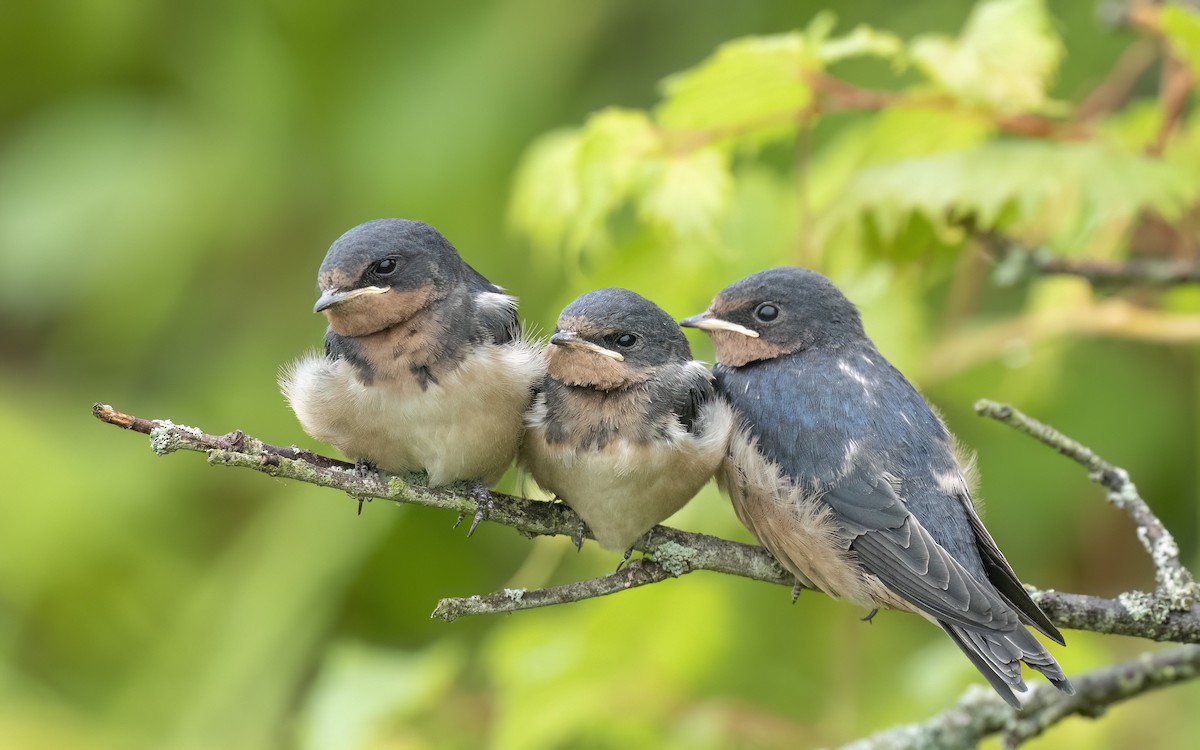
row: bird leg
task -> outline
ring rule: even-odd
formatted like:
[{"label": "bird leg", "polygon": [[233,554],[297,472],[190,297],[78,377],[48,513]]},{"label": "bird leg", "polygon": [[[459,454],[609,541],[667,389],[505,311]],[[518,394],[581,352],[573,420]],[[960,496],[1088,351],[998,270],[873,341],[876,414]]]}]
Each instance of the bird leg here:
[{"label": "bird leg", "polygon": [[571,536],[571,540],[576,547],[577,551],[581,551],[582,545],[587,532],[587,527],[585,523],[581,518],[574,532]]},{"label": "bird leg", "polygon": [[624,565],[629,561],[632,554],[634,550],[634,546],[632,546],[625,551],[622,558],[618,563],[613,573],[619,572]]},{"label": "bird leg", "polygon": [[[358,478],[365,479],[378,470],[375,464],[364,458],[359,458],[355,460],[355,473]],[[369,502],[374,498],[364,495],[356,495],[357,503],[357,515],[361,516],[364,501]]]},{"label": "bird leg", "polygon": [[879,608],[875,607],[865,617],[861,618],[861,621],[871,624],[875,615],[879,612]]},{"label": "bird leg", "polygon": [[[477,509],[467,533],[468,539],[472,536],[480,522],[484,520],[487,514],[494,506],[492,495],[486,484],[481,480],[474,480],[469,483],[468,490],[469,497],[475,502]],[[461,521],[464,514],[460,512],[458,521],[455,526]]]},{"label": "bird leg", "polygon": [[[619,572],[624,565],[628,562],[635,548],[637,541],[624,552],[622,560],[618,564],[614,572]],[[639,541],[643,541],[644,547],[650,545],[650,540],[655,530],[652,527]]]},{"label": "bird leg", "polygon": [[793,585],[791,595],[791,603],[794,605],[798,599],[799,596],[804,587],[802,585],[799,580],[796,580]]}]

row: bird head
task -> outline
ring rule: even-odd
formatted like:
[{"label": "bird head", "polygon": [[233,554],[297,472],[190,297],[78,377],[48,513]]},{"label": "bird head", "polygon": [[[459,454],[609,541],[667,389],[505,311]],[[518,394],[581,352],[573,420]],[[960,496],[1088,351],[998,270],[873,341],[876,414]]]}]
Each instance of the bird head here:
[{"label": "bird head", "polygon": [[550,341],[547,364],[550,377],[567,385],[613,390],[645,382],[653,377],[658,367],[691,362],[691,353],[686,338],[672,318],[654,303],[629,290],[618,288],[607,288],[585,293],[563,310]]},{"label": "bird head", "polygon": [[401,219],[381,219],[362,224],[349,230],[332,244],[320,268],[318,278],[320,296],[313,311],[323,313],[335,333],[345,336],[366,336],[402,323],[449,294],[462,277],[464,264],[451,244],[434,228],[421,222]]},{"label": "bird head", "polygon": [[854,305],[826,278],[817,272],[797,267],[778,267],[756,273],[730,285],[720,292],[706,311],[679,322],[681,326],[699,328],[711,334],[718,363],[735,367],[821,346],[832,348],[864,337],[860,316]]}]

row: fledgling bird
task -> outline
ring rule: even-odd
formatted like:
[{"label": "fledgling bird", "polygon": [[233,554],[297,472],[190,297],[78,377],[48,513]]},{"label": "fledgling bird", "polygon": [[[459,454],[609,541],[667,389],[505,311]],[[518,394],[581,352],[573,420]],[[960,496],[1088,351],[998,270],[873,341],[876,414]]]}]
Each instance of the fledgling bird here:
[{"label": "fledgling bird", "polygon": [[332,244],[318,272],[320,296],[313,308],[329,320],[323,353],[312,353],[286,367],[280,378],[281,388],[306,432],[359,462],[393,472],[427,472],[430,485],[437,486],[463,480],[474,482],[484,495],[515,457],[523,431],[523,418],[544,369],[540,346],[523,339],[513,299],[463,261],[449,241],[432,226],[412,220],[382,219],[355,226]]},{"label": "fledgling bird", "polygon": [[714,392],[711,375],[702,364],[693,360],[687,340],[674,320],[655,304],[628,289],[608,288],[584,294],[563,309],[546,353],[547,372],[529,415],[520,461],[541,487],[556,494],[582,517],[602,547],[626,551],[645,533],[686,504],[710,479],[726,454],[733,412]]},{"label": "fledgling bird", "polygon": [[865,333],[856,307],[825,277],[806,268],[782,267],[756,273],[721,290],[707,311],[680,324],[706,330],[714,340],[717,390],[728,398],[739,418],[727,461],[717,475],[743,524],[801,583],[868,608],[893,608],[918,613],[941,627],[1010,706],[1020,706],[1010,687],[1024,692],[1021,661],[1040,672],[1064,693],[1074,692],[1055,660],[1025,626],[1031,626],[1062,645],[1064,638],[1027,593],[977,515],[966,478],[969,468],[956,457],[956,440],[905,377],[883,358]]}]

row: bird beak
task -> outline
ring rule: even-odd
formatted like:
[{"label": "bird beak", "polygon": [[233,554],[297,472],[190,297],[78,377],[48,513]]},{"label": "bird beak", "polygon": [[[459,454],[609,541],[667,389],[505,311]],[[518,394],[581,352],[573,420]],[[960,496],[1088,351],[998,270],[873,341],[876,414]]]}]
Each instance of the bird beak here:
[{"label": "bird beak", "polygon": [[332,289],[323,290],[321,295],[314,306],[314,313],[317,313],[360,296],[371,294],[382,294],[390,291],[390,287],[381,287],[369,286],[343,291]]},{"label": "bird beak", "polygon": [[704,312],[687,318],[679,322],[679,326],[696,328],[708,331],[727,331],[737,333],[752,338],[758,338],[760,334],[756,331],[732,322],[717,317],[710,311]]},{"label": "bird beak", "polygon": [[622,362],[625,358],[619,353],[582,339],[574,331],[557,331],[548,340],[554,345],[586,350]]}]

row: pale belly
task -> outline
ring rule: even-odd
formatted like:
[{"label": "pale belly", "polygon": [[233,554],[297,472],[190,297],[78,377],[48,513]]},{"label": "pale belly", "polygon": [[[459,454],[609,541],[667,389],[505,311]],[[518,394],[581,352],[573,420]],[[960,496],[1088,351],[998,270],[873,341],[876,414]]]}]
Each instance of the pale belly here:
[{"label": "pale belly", "polygon": [[541,487],[553,493],[573,508],[587,524],[600,544],[608,549],[625,550],[647,531],[683,507],[712,476],[725,455],[731,418],[724,403],[715,403],[707,416],[706,430],[698,437],[681,431],[673,439],[648,443],[614,440],[600,450],[576,450],[561,443],[547,444],[543,428],[535,424],[529,427],[522,451],[522,463]]},{"label": "pale belly", "polygon": [[355,377],[354,367],[347,362],[314,355],[300,360],[280,379],[284,392],[307,433],[357,460],[366,460],[389,472],[427,471],[431,485],[442,485],[456,481],[481,479],[490,484],[500,477],[515,455],[523,433],[523,417],[531,399],[532,386],[542,373],[541,356],[533,347],[484,347],[448,376],[424,389],[414,380],[377,382],[366,386]]}]

